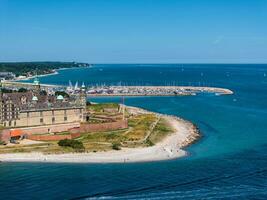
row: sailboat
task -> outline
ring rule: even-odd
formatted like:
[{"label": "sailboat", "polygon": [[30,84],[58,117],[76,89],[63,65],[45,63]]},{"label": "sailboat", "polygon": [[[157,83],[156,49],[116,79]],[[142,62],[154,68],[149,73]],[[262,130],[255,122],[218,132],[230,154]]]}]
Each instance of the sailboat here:
[{"label": "sailboat", "polygon": [[70,92],[74,91],[73,90],[73,86],[71,81],[69,79],[69,86],[67,87],[67,91]]},{"label": "sailboat", "polygon": [[74,87],[74,91],[77,91],[81,89],[78,87],[78,81],[77,81]]}]

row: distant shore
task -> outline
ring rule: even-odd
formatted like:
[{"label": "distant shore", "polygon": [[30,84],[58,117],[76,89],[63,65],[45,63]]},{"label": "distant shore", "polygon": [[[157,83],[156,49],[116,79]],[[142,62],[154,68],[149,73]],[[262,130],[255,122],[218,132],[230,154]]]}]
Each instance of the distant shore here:
[{"label": "distant shore", "polygon": [[[149,147],[127,148],[123,148],[117,151],[114,150],[105,152],[87,153],[77,153],[55,154],[43,154],[38,152],[28,153],[20,153],[0,154],[0,161],[5,162],[41,162],[64,163],[118,163],[141,162],[147,162],[165,160],[176,159],[187,155],[187,152],[183,148],[188,146],[194,142],[200,137],[198,129],[190,122],[174,116],[165,115],[161,115],[169,124],[173,128],[174,132],[164,138],[161,142],[157,143],[153,146]],[[132,113],[149,113],[149,111],[134,107],[126,107]]]},{"label": "distant shore", "polygon": [[53,72],[45,74],[30,76],[31,77],[27,77],[19,78],[21,77],[16,77],[15,81],[20,81],[29,80],[33,79],[37,77],[44,77],[53,75],[57,75],[58,74],[58,70],[53,70]]},{"label": "distant shore", "polygon": [[[52,72],[50,73],[45,74],[35,75],[28,77],[24,77],[22,78],[16,77],[17,78],[13,81],[20,81],[29,80],[33,79],[37,77],[43,77],[55,75],[59,74],[58,70],[59,71],[61,71],[71,69],[77,69],[78,67],[71,67],[67,68],[61,68],[52,70]],[[79,67],[80,68],[87,68],[92,67],[90,66],[88,67]]]}]

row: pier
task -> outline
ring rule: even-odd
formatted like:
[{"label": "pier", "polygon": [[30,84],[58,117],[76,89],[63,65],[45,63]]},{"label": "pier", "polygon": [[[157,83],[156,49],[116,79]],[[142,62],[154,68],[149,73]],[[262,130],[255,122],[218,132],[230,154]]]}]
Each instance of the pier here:
[{"label": "pier", "polygon": [[229,90],[229,89],[213,87],[205,87],[183,86],[106,86],[104,87],[92,87],[88,88],[87,93],[88,96],[176,96],[191,95],[195,95],[201,93],[213,93],[216,95],[228,95],[233,94],[233,91]]},{"label": "pier", "polygon": [[[87,96],[145,96],[177,96],[192,95],[196,95],[202,93],[212,93],[216,95],[228,95],[233,94],[233,91],[223,88],[214,87],[184,86],[90,86],[86,88],[86,92]],[[73,94],[80,93],[78,92],[82,89],[76,84],[74,88],[72,85],[68,86],[61,85],[41,84],[40,83],[40,87],[45,90],[50,90],[54,91],[61,90],[67,91],[68,93]],[[30,89],[36,86],[32,83],[30,83],[11,81],[3,81],[2,83],[3,87],[12,88],[18,89],[22,87]]]}]

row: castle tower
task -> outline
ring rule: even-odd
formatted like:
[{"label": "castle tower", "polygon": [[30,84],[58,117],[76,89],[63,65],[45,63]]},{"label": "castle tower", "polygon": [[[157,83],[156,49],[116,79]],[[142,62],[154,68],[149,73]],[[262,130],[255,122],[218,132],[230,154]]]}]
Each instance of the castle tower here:
[{"label": "castle tower", "polygon": [[87,99],[86,100],[87,97],[86,92],[86,88],[84,83],[83,81],[81,88],[80,97],[80,101],[82,105],[84,108],[85,109],[86,109],[86,105]]},{"label": "castle tower", "polygon": [[35,95],[39,95],[41,91],[41,87],[39,79],[37,73],[36,73],[33,83],[33,91]]},{"label": "castle tower", "polygon": [[82,83],[80,94],[80,104],[81,104],[83,108],[82,115],[83,121],[86,121],[86,103],[87,101],[86,88],[84,83]]}]

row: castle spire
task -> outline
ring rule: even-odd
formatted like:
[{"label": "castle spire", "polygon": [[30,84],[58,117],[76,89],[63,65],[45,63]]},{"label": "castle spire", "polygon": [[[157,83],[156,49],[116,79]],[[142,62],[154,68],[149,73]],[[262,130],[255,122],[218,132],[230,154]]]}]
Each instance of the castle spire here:
[{"label": "castle spire", "polygon": [[37,70],[35,72],[35,77],[33,83],[34,93],[39,95],[41,90],[40,82],[38,77]]}]

